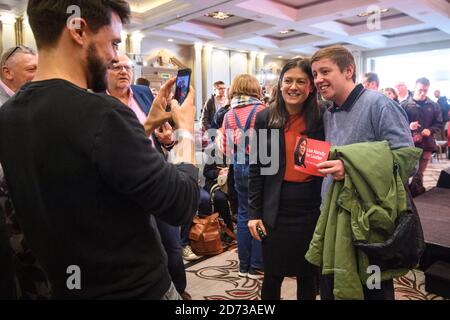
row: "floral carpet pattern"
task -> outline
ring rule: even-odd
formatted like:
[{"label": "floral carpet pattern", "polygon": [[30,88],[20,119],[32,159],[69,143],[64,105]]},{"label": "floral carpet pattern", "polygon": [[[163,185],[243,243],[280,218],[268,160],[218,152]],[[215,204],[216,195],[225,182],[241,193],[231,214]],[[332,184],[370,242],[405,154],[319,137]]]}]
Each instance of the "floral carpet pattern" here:
[{"label": "floral carpet pattern", "polygon": [[[188,286],[187,290],[192,296],[193,300],[259,300],[262,282],[262,280],[255,280],[238,276],[239,267],[237,253],[235,249],[216,256],[212,257],[190,267],[186,270]],[[443,300],[443,298],[425,291],[424,273],[419,270],[413,270],[404,276],[394,280],[396,300]],[[283,300],[296,300],[296,283],[295,278],[285,278],[282,286],[281,295]]]}]

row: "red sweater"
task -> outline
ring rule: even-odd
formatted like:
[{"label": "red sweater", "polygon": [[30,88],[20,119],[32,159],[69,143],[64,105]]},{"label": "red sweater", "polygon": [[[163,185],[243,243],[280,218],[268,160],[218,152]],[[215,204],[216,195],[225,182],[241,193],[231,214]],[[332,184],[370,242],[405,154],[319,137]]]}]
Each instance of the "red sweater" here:
[{"label": "red sweater", "polygon": [[[229,129],[230,129],[232,133],[231,140],[237,145],[239,140],[240,134],[240,130],[236,123],[234,114],[231,108],[226,114],[224,118],[221,131],[222,131],[222,149],[225,155],[231,155],[233,152],[233,147],[227,148],[227,140],[226,123],[228,118]],[[240,123],[244,128],[250,113],[252,110],[254,105],[246,105],[248,106],[234,108]],[[265,106],[261,104],[257,108],[255,113],[252,119],[251,124],[249,129],[253,129],[255,124],[256,118],[256,114],[265,108]]]}]

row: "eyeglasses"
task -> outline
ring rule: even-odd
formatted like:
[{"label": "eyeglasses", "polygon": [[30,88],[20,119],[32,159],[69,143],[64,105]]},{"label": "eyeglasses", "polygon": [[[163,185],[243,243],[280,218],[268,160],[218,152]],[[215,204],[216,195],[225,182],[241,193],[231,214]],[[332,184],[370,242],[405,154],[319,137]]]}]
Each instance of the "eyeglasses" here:
[{"label": "eyeglasses", "polygon": [[126,72],[130,72],[132,68],[131,66],[127,65],[122,66],[118,65],[111,65],[109,69],[115,72],[121,72],[123,68],[124,68]]},{"label": "eyeglasses", "polygon": [[20,48],[21,50],[21,46],[16,46],[9,54],[5,59],[4,62],[6,63]]}]

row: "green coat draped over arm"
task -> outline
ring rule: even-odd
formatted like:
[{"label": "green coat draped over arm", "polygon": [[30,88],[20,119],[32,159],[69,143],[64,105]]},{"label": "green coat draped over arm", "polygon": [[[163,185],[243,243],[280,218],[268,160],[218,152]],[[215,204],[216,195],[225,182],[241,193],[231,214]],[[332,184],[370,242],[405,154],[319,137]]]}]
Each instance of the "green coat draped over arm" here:
[{"label": "green coat draped over arm", "polygon": [[[394,232],[396,219],[407,211],[407,201],[404,185],[413,171],[420,157],[422,150],[417,148],[409,147],[391,150],[387,141],[367,142],[335,147],[331,154],[336,154],[338,159],[344,161],[345,171],[345,179],[341,181],[334,181],[322,206],[321,213],[308,251],[305,256],[309,262],[322,268],[322,275],[334,274],[334,295],[336,299],[363,299],[363,286],[371,275],[367,269],[370,264],[367,255],[353,246],[353,241],[366,241],[370,243],[384,243]],[[406,274],[409,270],[401,269],[394,270],[381,270],[381,282]]]}]

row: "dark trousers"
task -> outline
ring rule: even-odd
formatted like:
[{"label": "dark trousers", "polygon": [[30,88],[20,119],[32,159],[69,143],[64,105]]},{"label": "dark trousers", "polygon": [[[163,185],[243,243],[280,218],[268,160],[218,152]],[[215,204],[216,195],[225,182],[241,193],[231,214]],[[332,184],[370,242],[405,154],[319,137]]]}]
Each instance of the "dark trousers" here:
[{"label": "dark trousers", "polygon": [[423,151],[423,152],[419,161],[419,166],[417,174],[420,178],[422,182],[423,180],[423,176],[426,169],[432,157],[432,152],[430,151]]},{"label": "dark trousers", "polygon": [[[281,276],[269,275],[266,272],[264,275],[264,279],[261,291],[261,300],[280,300],[281,294],[281,288],[284,277]],[[297,284],[297,300],[315,300],[317,291],[316,284],[316,277],[312,276],[304,276],[306,277],[296,276]]]},{"label": "dark trousers", "polygon": [[[391,280],[381,281],[381,289],[373,289],[369,290],[365,285],[363,286],[364,292],[364,300],[395,300],[395,295],[393,281],[391,278]],[[320,292],[321,300],[334,300],[333,290],[334,286],[334,275],[320,275]]]},{"label": "dark trousers", "polygon": [[0,206],[0,300],[9,300],[16,299],[15,282],[12,252],[7,233],[3,213]]},{"label": "dark trousers", "polygon": [[230,209],[228,201],[228,198],[226,194],[220,190],[214,191],[213,198],[214,207],[213,211],[218,212],[220,216],[224,221],[224,222],[229,229],[233,231],[233,226],[232,222]]},{"label": "dark trousers", "polygon": [[160,220],[156,219],[157,225],[161,238],[162,242],[167,254],[168,258],[168,265],[169,273],[175,286],[175,287],[180,294],[184,292],[187,284],[186,275],[185,269],[182,256],[182,251],[179,227],[172,226]]},{"label": "dark trousers", "polygon": [[198,212],[199,215],[209,215],[212,213],[212,209],[210,197],[209,192],[204,189],[205,188],[200,188],[200,196]]}]

